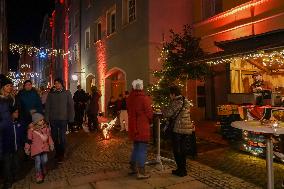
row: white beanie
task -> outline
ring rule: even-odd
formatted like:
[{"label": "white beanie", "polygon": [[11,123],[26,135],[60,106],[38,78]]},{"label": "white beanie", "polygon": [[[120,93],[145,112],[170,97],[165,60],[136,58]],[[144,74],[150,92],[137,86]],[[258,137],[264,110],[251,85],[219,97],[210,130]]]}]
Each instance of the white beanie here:
[{"label": "white beanie", "polygon": [[44,116],[42,114],[38,113],[33,113],[32,116],[32,120],[34,124],[35,122],[35,124],[44,119]]},{"label": "white beanie", "polygon": [[136,90],[143,90],[143,80],[139,79],[135,80],[132,82],[133,89]]}]

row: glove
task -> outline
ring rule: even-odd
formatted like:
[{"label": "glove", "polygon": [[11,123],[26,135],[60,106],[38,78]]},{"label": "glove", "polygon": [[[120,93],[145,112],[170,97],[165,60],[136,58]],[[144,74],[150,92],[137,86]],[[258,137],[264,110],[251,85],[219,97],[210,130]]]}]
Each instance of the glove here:
[{"label": "glove", "polygon": [[24,150],[26,155],[30,155],[30,150],[26,148]]},{"label": "glove", "polygon": [[54,145],[52,145],[54,144],[50,145],[50,150],[53,151],[54,151]]}]

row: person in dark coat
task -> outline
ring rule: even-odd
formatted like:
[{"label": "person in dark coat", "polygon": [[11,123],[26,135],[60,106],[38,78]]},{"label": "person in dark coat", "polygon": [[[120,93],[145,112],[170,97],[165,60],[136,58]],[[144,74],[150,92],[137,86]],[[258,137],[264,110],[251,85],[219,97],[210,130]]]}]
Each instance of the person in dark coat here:
[{"label": "person in dark coat", "polygon": [[88,99],[87,100],[87,95],[83,89],[82,90],[81,85],[79,85],[77,86],[77,90],[74,94],[73,98],[74,102],[75,116],[74,121],[74,125],[72,126],[77,126],[78,128],[82,128],[84,113],[85,113],[86,103]]},{"label": "person in dark coat", "polygon": [[18,117],[19,115],[18,110],[15,106],[12,111],[12,118],[13,120],[12,125],[8,126],[3,129],[3,146],[4,174],[4,186],[8,188],[11,187],[13,182],[16,181],[19,176],[20,164],[20,158],[23,153],[24,146],[25,132],[24,126],[18,121]]},{"label": "person in dark coat", "polygon": [[74,120],[74,104],[71,93],[69,90],[65,90],[62,79],[58,78],[54,80],[55,86],[56,87],[53,87],[49,94],[48,93],[45,110],[45,115],[46,121],[48,121],[49,122],[51,127],[52,137],[54,140],[55,145],[56,157],[58,161],[58,163],[62,163],[64,159],[65,150],[66,142],[66,133],[67,125],[68,123],[72,123]]},{"label": "person in dark coat", "polygon": [[19,107],[19,118],[26,128],[27,130],[28,124],[32,122],[31,111],[36,112],[43,113],[43,111],[41,99],[38,93],[35,88],[32,87],[32,83],[31,80],[26,80],[24,83],[24,88],[21,90],[19,92],[16,98],[17,102],[17,104]]},{"label": "person in dark coat", "polygon": [[126,90],[124,96],[121,101],[121,105],[119,111],[119,115],[120,127],[121,127],[120,131],[124,131],[124,130],[128,131],[128,121],[127,106],[127,102],[126,102],[129,95],[129,92],[127,91]]},{"label": "person in dark coat", "polygon": [[[172,169],[172,174],[178,176],[183,177],[187,175],[186,163],[186,159],[187,153],[186,145],[188,138],[188,136],[192,134],[195,130],[194,124],[191,120],[190,112],[190,108],[193,106],[191,102],[184,97],[182,95],[180,89],[176,86],[172,86],[168,89],[170,90],[170,95],[171,101],[168,107],[167,108],[163,110],[163,115],[168,118],[172,117],[176,117],[173,128],[172,135],[173,152],[176,164],[177,164],[177,169],[173,170]],[[193,148],[193,146],[190,147]]]},{"label": "person in dark coat", "polygon": [[[3,133],[6,129],[7,128],[12,127],[13,123],[12,119],[11,112],[15,104],[15,99],[13,95],[12,94],[13,88],[12,81],[2,74],[0,74],[0,159],[2,159],[5,151],[3,141],[4,133]],[[10,188],[12,183],[5,179],[4,188]],[[5,171],[4,174],[5,176]]]},{"label": "person in dark coat", "polygon": [[133,81],[132,85],[133,89],[127,99],[127,107],[129,123],[129,127],[128,134],[131,141],[133,141],[133,148],[131,156],[130,165],[131,170],[130,174],[137,174],[137,179],[145,179],[151,177],[145,173],[145,164],[147,153],[147,144],[150,139],[150,123],[152,120],[153,115],[153,111],[151,106],[149,97],[144,93],[143,88],[143,81],[139,79]]},{"label": "person in dark coat", "polygon": [[117,104],[115,99],[114,96],[111,96],[109,101],[108,104],[107,108],[108,114],[109,117],[114,118],[117,116]]},{"label": "person in dark coat", "polygon": [[94,86],[93,86],[91,90],[92,90],[92,95],[91,93],[90,101],[88,107],[87,113],[88,117],[88,126],[90,131],[94,131],[98,130],[98,118],[97,118],[99,110],[99,100],[101,96],[101,94],[99,90]]}]

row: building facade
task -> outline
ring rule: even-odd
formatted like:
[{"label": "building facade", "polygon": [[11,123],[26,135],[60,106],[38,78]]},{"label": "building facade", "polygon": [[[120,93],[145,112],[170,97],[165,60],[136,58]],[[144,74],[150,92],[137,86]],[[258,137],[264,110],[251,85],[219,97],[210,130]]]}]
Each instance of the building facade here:
[{"label": "building facade", "polygon": [[36,73],[39,73],[39,84],[42,86],[49,86],[50,88],[52,77],[51,78],[50,68],[51,70],[52,57],[46,49],[51,49],[52,45],[52,26],[53,24],[51,20],[47,14],[44,18],[43,23],[42,30],[40,36],[40,43],[41,51],[38,56],[38,63],[36,69]]},{"label": "building facade", "polygon": [[55,0],[55,9],[52,14],[51,18],[52,26],[51,32],[52,38],[51,47],[55,50],[53,54],[51,59],[52,59],[50,67],[51,79],[51,83],[53,84],[54,79],[57,78],[61,78],[64,82],[65,86],[68,90],[70,86],[69,77],[69,62],[68,64],[69,56],[69,46],[68,42],[69,32],[68,9],[70,1],[60,0]]},{"label": "building facade", "polygon": [[76,90],[77,86],[77,85],[81,84],[82,77],[84,74],[84,70],[81,70],[81,60],[80,62],[81,47],[81,1],[69,1],[68,4],[68,9],[67,13],[68,19],[69,37],[68,35],[69,45],[69,72],[70,90],[73,95]]},{"label": "building facade", "polygon": [[176,31],[181,31],[183,25],[192,23],[192,17],[188,10],[191,10],[191,5],[188,0],[180,0],[174,3],[170,0],[157,1],[149,0],[103,0],[95,1],[90,0],[86,1],[82,1],[81,10],[81,70],[83,70],[81,81],[83,87],[89,92],[92,85],[95,85],[102,91],[101,106],[102,111],[105,111],[105,105],[111,96],[117,97],[126,90],[131,90],[131,82],[135,79],[139,78],[143,80],[145,88],[153,81],[152,74],[153,71],[160,68],[161,64],[158,60],[161,50],[162,42],[168,38],[170,28]]},{"label": "building facade", "polygon": [[7,74],[8,72],[8,50],[7,29],[6,12],[6,1],[4,0],[0,0],[0,73],[2,73]]}]

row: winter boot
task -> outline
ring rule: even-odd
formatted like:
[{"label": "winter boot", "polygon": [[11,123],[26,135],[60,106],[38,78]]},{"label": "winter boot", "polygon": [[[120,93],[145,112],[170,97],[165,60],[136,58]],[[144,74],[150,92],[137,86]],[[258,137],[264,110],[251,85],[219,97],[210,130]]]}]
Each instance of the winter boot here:
[{"label": "winter boot", "polygon": [[47,171],[47,167],[48,166],[44,165],[42,170],[43,170],[42,174],[43,172],[43,176],[44,178],[47,174],[48,170]]},{"label": "winter boot", "polygon": [[37,172],[39,173],[36,173],[36,183],[39,184],[43,182],[43,176],[41,172]]},{"label": "winter boot", "polygon": [[140,167],[138,168],[137,179],[146,179],[150,178],[150,175],[146,174],[145,169],[145,167]]},{"label": "winter boot", "polygon": [[138,170],[137,172],[137,167],[135,162],[130,162],[130,168],[129,166],[130,170],[130,173],[129,171],[128,175],[132,175],[137,174]]}]

